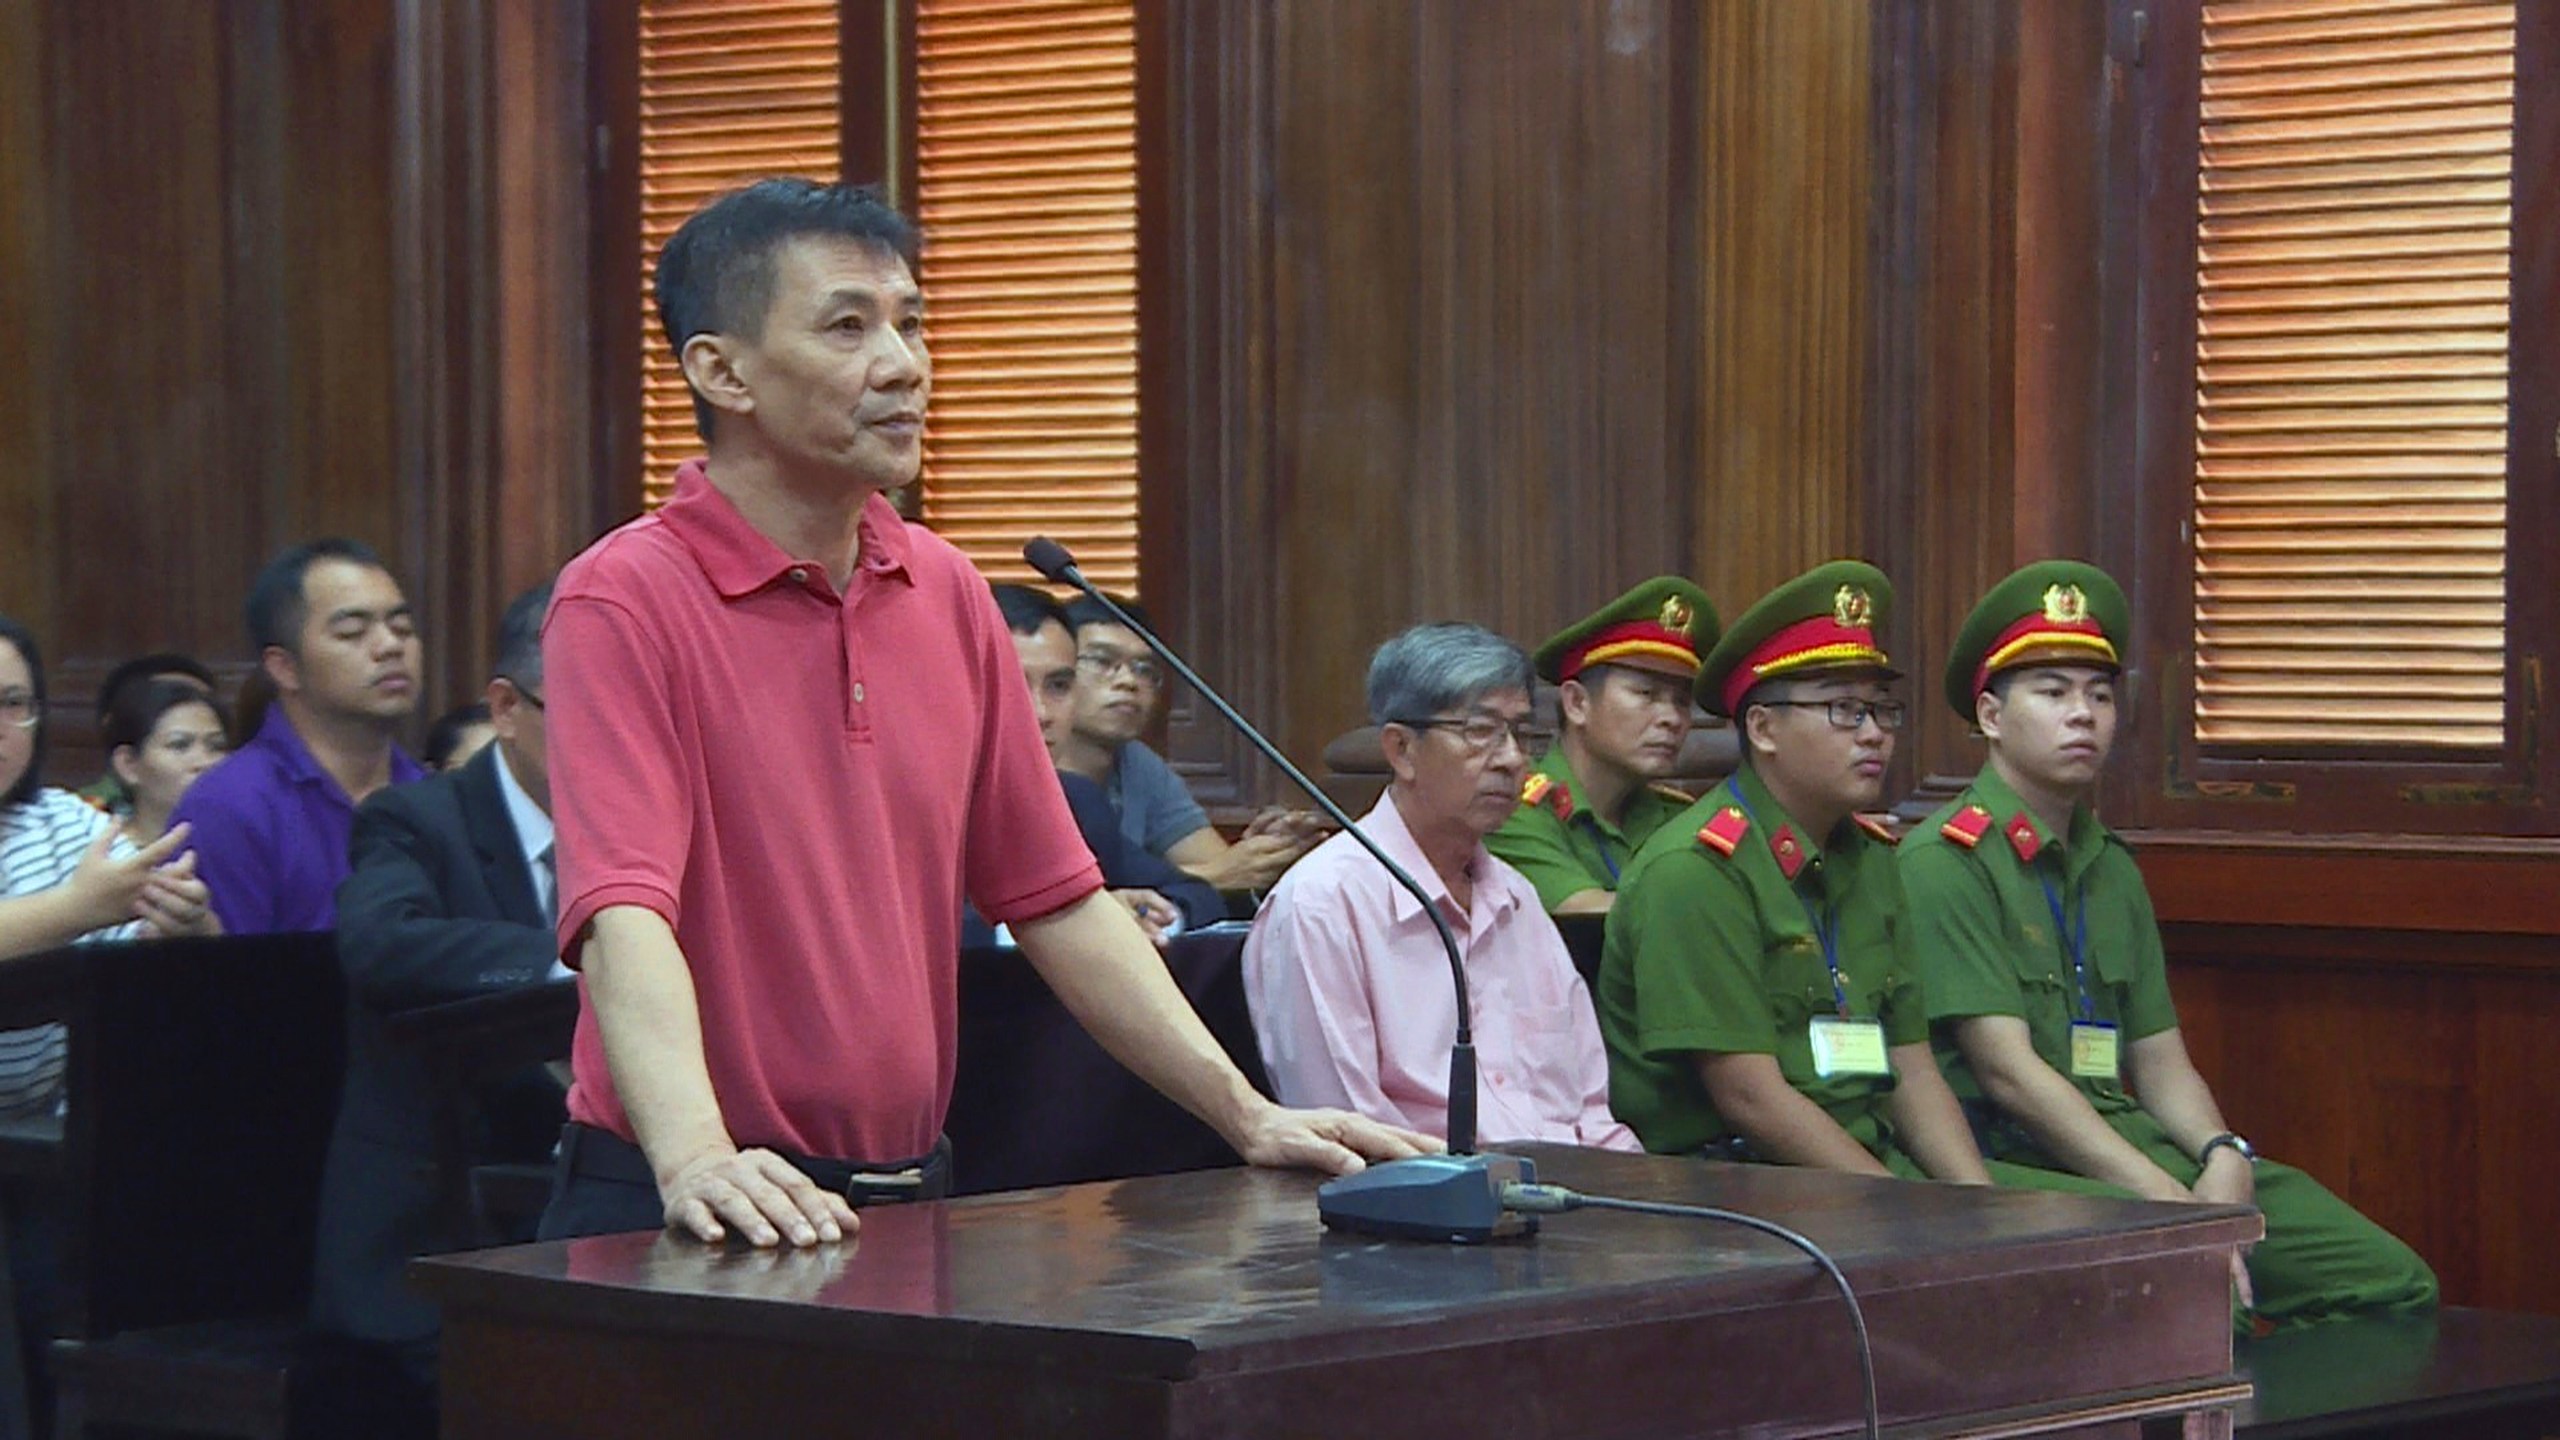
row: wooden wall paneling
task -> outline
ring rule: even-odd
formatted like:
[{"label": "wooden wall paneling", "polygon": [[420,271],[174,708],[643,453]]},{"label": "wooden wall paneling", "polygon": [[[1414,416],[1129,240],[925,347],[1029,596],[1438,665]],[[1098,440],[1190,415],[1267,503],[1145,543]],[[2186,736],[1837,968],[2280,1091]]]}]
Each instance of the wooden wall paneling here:
[{"label": "wooden wall paneling", "polygon": [[514,594],[551,575],[597,528],[636,509],[629,499],[599,510],[599,486],[610,473],[590,470],[597,422],[592,358],[598,354],[596,316],[583,304],[595,247],[588,224],[591,154],[588,7],[547,0],[507,0],[492,9],[495,236],[496,460],[482,540],[492,550],[493,570],[478,633],[469,637],[483,672],[490,663],[495,618]]},{"label": "wooden wall paneling", "polygon": [[396,420],[400,469],[397,491],[406,511],[400,569],[426,641],[427,694],[420,711],[429,716],[479,691],[484,667],[473,660],[487,642],[474,639],[494,585],[488,526],[496,463],[496,366],[473,361],[497,353],[493,164],[490,115],[491,17],[486,0],[395,0],[399,36],[392,113],[397,117],[390,276],[395,288]]},{"label": "wooden wall paneling", "polygon": [[1449,124],[1420,127],[1425,277],[1419,360],[1427,382],[1412,545],[1420,583],[1415,616],[1473,619],[1530,645],[1639,579],[1690,566],[1684,543],[1697,491],[1686,456],[1671,453],[1672,376],[1683,370],[1699,323],[1670,305],[1675,274],[1695,261],[1673,247],[1691,177],[1677,170],[1674,137],[1691,122],[1684,74],[1694,67],[1696,18],[1687,6],[1630,2],[1610,6],[1515,6],[1498,25],[1470,24],[1475,7],[1451,4],[1436,16],[1420,82],[1427,105],[1447,111]]},{"label": "wooden wall paneling", "polygon": [[1695,189],[1699,314],[1697,489],[1692,547],[1699,577],[1729,619],[1764,592],[1815,562],[1867,551],[1870,530],[1861,505],[1871,471],[1868,412],[1875,88],[1871,76],[1872,7],[1861,0],[1822,0],[1809,4],[1702,6],[1699,24],[1699,178]]},{"label": "wooden wall paneling", "polygon": [[495,623],[511,596],[550,574],[604,527],[637,508],[606,473],[588,471],[599,446],[598,387],[588,365],[599,333],[579,300],[594,294],[584,277],[599,249],[588,228],[598,163],[588,15],[613,6],[563,5],[551,0],[396,0],[398,70],[389,113],[397,127],[390,277],[399,303],[393,326],[399,374],[395,407],[405,528],[403,576],[427,626],[431,695],[420,717],[479,695],[487,679]]},{"label": "wooden wall paneling", "polygon": [[15,339],[0,350],[0,391],[19,399],[0,409],[0,452],[13,458],[0,477],[0,610],[49,637],[53,553],[40,539],[51,531],[52,491],[46,483],[51,413],[42,379],[52,357],[52,295],[47,257],[51,150],[45,77],[51,60],[44,11],[32,3],[0,4],[0,331]]},{"label": "wooden wall paneling", "polygon": [[604,529],[637,512],[640,506],[642,346],[664,342],[642,301],[651,257],[642,256],[639,165],[639,24],[636,4],[604,3],[585,6],[587,128],[590,137],[587,229],[589,270],[582,285],[561,295],[582,305],[591,348],[587,357],[591,434],[583,490],[589,497],[584,528],[562,536],[564,554],[573,554]]},{"label": "wooden wall paneling", "polygon": [[2549,1152],[2549,1117],[2560,1104],[2560,1081],[2540,1059],[2539,1039],[2560,1017],[2560,948],[2548,939],[2489,940],[2322,927],[2175,924],[2166,933],[2183,1033],[2229,1118],[2270,1154],[2300,1166],[2416,1247],[2438,1271],[2448,1303],[2554,1311],[2560,1304],[2560,1261],[2544,1242],[2560,1218],[2560,1165]]},{"label": "wooden wall paneling", "polygon": [[1898,1],[1879,8],[1887,33],[1876,78],[1894,135],[1880,206],[1885,233],[1879,266],[1877,463],[1866,503],[1872,556],[1895,581],[1899,604],[1889,648],[1905,669],[1914,718],[1897,755],[1895,792],[1907,794],[1905,813],[1924,812],[1973,775],[1982,758],[1968,726],[1945,708],[1937,678],[1962,618],[1991,582],[2014,567],[2018,363],[2020,8],[1990,0],[1920,5]]},{"label": "wooden wall paneling", "polygon": [[[1362,677],[1368,648],[1418,611],[1409,519],[1448,478],[1417,473],[1422,425],[1420,291],[1448,280],[1427,269],[1418,216],[1424,129],[1449,123],[1447,96],[1434,103],[1417,89],[1424,25],[1444,12],[1378,1],[1290,0],[1271,9],[1270,318],[1272,462],[1266,533],[1275,560],[1268,595],[1236,598],[1277,612],[1281,686],[1272,720],[1294,758],[1307,763],[1329,737],[1360,722]],[[1484,504],[1506,498],[1480,477]]]},{"label": "wooden wall paneling", "polygon": [[[395,268],[397,135],[395,12],[382,4],[342,0],[282,0],[283,70],[272,79],[284,143],[274,187],[281,199],[276,263],[283,289],[275,309],[243,314],[242,323],[280,326],[289,350],[274,421],[283,429],[281,502],[253,546],[252,567],[286,544],[321,534],[347,534],[380,548],[417,604],[430,557],[410,545],[416,518],[406,501],[419,474],[402,472],[396,407],[417,393],[396,367],[399,299],[416,289]],[[258,402],[242,392],[262,379],[244,376],[229,403]],[[229,577],[235,606],[250,576]],[[432,641],[441,641],[441,616],[428,610]]]},{"label": "wooden wall paneling", "polygon": [[[1265,7],[1141,6],[1139,13],[1141,394],[1149,398],[1140,415],[1140,555],[1148,603],[1159,626],[1245,714],[1281,731],[1272,548],[1270,384],[1270,13]],[[1196,696],[1181,690],[1170,698],[1167,755],[1203,804],[1229,809],[1281,796],[1246,742]]]},{"label": "wooden wall paneling", "polygon": [[46,644],[53,694],[51,779],[83,783],[96,765],[91,700],[102,671],[124,656],[168,644],[214,655],[236,651],[239,595],[232,559],[250,546],[264,511],[254,478],[232,475],[234,421],[225,403],[240,312],[225,242],[228,50],[223,9],[111,2],[32,6],[41,35],[45,186],[32,199],[43,240],[34,260],[51,318],[45,353],[20,402],[45,412],[45,448],[24,482],[45,490],[35,526],[10,534],[8,568],[42,578],[26,605]]}]

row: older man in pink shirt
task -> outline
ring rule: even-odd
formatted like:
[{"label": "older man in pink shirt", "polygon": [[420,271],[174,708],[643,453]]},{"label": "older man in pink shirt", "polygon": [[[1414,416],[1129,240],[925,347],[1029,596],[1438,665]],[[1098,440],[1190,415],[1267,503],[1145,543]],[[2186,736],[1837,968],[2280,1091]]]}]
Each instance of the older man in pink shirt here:
[{"label": "older man in pink shirt", "polygon": [[[1531,883],[1481,844],[1518,804],[1524,770],[1541,741],[1528,733],[1533,672],[1521,649],[1475,625],[1439,624],[1410,629],[1380,647],[1369,668],[1366,698],[1395,780],[1361,824],[1373,839],[1424,885],[1457,937],[1465,961],[1479,1069],[1479,1129],[1487,1142],[1550,1141],[1632,1151],[1641,1146],[1608,1110],[1608,1065],[1591,1000]],[[1264,903],[1244,950],[1244,968],[1261,1051],[1282,1104],[1334,1106],[1427,1134],[1446,1135],[1449,1061],[1457,1008],[1443,948],[1429,914],[1348,836],[1336,835],[1291,869]]]}]

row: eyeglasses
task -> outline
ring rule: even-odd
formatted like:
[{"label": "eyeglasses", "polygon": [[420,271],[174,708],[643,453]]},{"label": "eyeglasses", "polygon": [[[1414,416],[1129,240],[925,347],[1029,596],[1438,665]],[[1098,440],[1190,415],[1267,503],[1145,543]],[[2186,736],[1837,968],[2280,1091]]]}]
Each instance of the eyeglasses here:
[{"label": "eyeglasses", "polygon": [[1099,651],[1085,651],[1076,656],[1078,670],[1098,681],[1108,682],[1125,670],[1140,687],[1153,690],[1161,685],[1164,672],[1156,661],[1143,655],[1122,655]]},{"label": "eyeglasses", "polygon": [[1884,732],[1895,732],[1902,728],[1907,718],[1907,707],[1902,701],[1873,701],[1852,697],[1841,697],[1827,700],[1774,699],[1754,703],[1777,707],[1808,708],[1826,710],[1831,726],[1846,731],[1856,731],[1871,719]]},{"label": "eyeglasses", "polygon": [[512,676],[502,676],[532,708],[539,712],[546,711],[546,701],[539,691]]},{"label": "eyeglasses", "polygon": [[1483,754],[1492,752],[1504,736],[1508,736],[1524,755],[1534,755],[1543,751],[1555,736],[1553,731],[1535,726],[1527,717],[1512,722],[1493,716],[1479,715],[1464,718],[1436,717],[1391,720],[1387,722],[1418,730],[1444,730],[1456,735],[1470,753]]},{"label": "eyeglasses", "polygon": [[33,730],[39,723],[42,715],[32,691],[18,690],[0,694],[0,724],[23,730]]}]

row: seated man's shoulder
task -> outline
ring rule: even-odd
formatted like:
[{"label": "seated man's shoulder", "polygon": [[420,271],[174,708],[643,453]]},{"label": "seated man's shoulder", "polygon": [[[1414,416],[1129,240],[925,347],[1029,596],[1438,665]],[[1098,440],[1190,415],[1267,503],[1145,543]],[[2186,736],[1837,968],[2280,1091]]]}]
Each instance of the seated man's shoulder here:
[{"label": "seated man's shoulder", "polygon": [[358,823],[389,821],[425,828],[447,820],[459,824],[462,806],[462,789],[470,769],[466,766],[453,770],[433,773],[413,781],[386,786],[370,794],[357,808]]},{"label": "seated man's shoulder", "polygon": [[1685,807],[1661,825],[1640,847],[1625,868],[1619,887],[1622,897],[1642,884],[1648,888],[1693,883],[1699,874],[1732,874],[1755,827],[1747,813],[1712,794]]},{"label": "seated man's shoulder", "polygon": [[[1263,898],[1256,917],[1298,909],[1337,910],[1374,891],[1373,880],[1400,890],[1366,855],[1347,833],[1337,833],[1317,845],[1281,876]],[[1356,853],[1362,864],[1344,863],[1348,855]]]}]

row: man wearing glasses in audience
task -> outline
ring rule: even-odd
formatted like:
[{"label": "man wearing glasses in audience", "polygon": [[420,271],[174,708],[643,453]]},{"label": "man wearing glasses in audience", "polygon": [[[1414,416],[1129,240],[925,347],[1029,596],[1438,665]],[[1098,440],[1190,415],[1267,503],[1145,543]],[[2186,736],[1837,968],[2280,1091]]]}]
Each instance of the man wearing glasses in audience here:
[{"label": "man wearing glasses in audience", "polygon": [[1610,1056],[1613,1106],[1652,1150],[1970,1183],[1992,1179],[1955,1099],[1933,1060],[1888,834],[1858,813],[1877,805],[1906,707],[1888,689],[1897,676],[1876,641],[1892,601],[1887,578],[1865,563],[1835,560],[1786,583],[1746,612],[1713,648],[1698,677],[1699,702],[1734,721],[1741,738],[1742,768],[1654,835],[1627,868],[1608,921],[1597,1002]]},{"label": "man wearing glasses in audience", "polygon": [[[1511,814],[1531,755],[1548,737],[1530,731],[1532,668],[1517,646],[1474,625],[1440,624],[1411,628],[1380,647],[1368,669],[1367,700],[1393,779],[1362,828],[1432,895],[1465,958],[1478,1063],[1481,1134],[1490,1142],[1545,1141],[1635,1151],[1636,1139],[1608,1110],[1608,1065],[1587,991],[1530,881],[1486,850],[1483,840]],[[1283,877],[1256,919],[1242,959],[1257,1036],[1274,1089],[1285,1104],[1334,1106],[1426,1134],[1446,1135],[1449,1063],[1458,1013],[1444,948],[1430,916],[1353,837],[1338,834]]]},{"label": "man wearing glasses in audience", "polygon": [[[1091,599],[1080,599],[1066,607],[1076,645],[1076,682],[1072,720],[1052,748],[1058,768],[1101,783],[1121,819],[1121,832],[1130,845],[1160,856],[1223,891],[1264,891],[1322,836],[1321,819],[1310,812],[1268,808],[1255,817],[1235,843],[1226,842],[1168,763],[1139,737],[1155,717],[1165,692],[1165,674],[1140,637]],[[1122,606],[1147,624],[1144,612],[1125,601]]]}]

